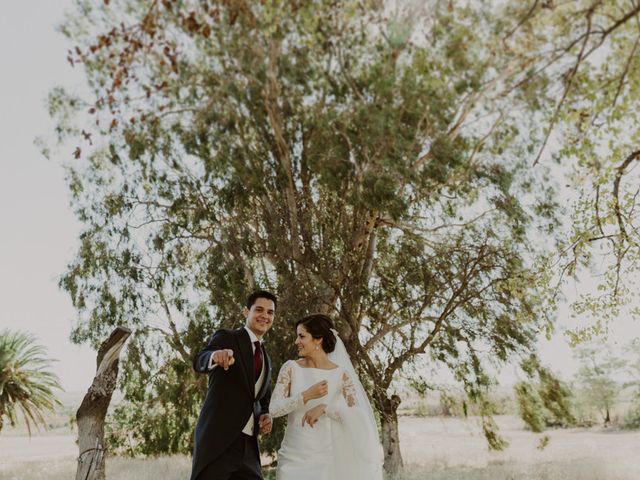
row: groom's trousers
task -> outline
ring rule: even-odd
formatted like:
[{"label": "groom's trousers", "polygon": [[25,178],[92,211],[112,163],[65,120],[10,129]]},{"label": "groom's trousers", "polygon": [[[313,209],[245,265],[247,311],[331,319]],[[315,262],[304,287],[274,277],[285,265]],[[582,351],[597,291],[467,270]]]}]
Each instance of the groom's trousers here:
[{"label": "groom's trousers", "polygon": [[257,441],[255,437],[240,433],[237,439],[217,458],[204,469],[198,476],[198,480],[263,480],[261,472],[260,459]]}]

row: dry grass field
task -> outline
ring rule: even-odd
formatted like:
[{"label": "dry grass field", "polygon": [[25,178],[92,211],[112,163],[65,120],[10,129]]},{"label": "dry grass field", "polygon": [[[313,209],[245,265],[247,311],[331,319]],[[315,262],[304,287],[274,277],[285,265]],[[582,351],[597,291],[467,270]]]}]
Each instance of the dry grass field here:
[{"label": "dry grass field", "polygon": [[[506,416],[497,418],[503,434],[511,444],[504,452],[488,452],[476,419],[402,417],[400,426],[403,455],[408,467],[397,480],[635,480],[640,479],[640,432],[607,430],[601,428],[556,430],[545,432],[549,437],[549,444],[539,451],[540,435],[525,431],[517,418]],[[59,428],[28,439],[22,432],[3,431],[0,437],[0,480],[67,480],[74,477],[76,448],[73,435]],[[107,473],[109,480],[182,480],[187,478],[190,470],[190,458],[178,456],[152,459],[132,459],[114,458],[108,460]]]}]

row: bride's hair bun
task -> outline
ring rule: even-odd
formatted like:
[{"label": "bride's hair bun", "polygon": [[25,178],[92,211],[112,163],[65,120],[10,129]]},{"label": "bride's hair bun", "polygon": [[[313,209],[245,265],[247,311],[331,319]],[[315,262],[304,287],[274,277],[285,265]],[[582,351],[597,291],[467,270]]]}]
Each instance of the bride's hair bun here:
[{"label": "bride's hair bun", "polygon": [[330,353],[334,351],[336,343],[336,338],[333,332],[332,333],[333,325],[332,320],[327,315],[316,313],[304,317],[296,322],[295,327],[297,327],[302,324],[312,337],[316,339],[322,339],[322,348],[326,353]]}]

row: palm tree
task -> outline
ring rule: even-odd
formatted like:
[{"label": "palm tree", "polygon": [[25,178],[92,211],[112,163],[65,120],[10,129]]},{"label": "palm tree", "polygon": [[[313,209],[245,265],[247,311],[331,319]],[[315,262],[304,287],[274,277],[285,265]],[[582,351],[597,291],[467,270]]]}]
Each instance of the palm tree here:
[{"label": "palm tree", "polygon": [[61,389],[57,376],[47,370],[52,361],[46,357],[46,349],[42,346],[37,344],[34,336],[26,333],[7,330],[0,331],[0,432],[4,423],[5,415],[12,426],[17,422],[18,412],[22,412],[30,436],[32,425],[46,425],[43,413],[52,411],[60,403],[53,394],[54,389]]}]

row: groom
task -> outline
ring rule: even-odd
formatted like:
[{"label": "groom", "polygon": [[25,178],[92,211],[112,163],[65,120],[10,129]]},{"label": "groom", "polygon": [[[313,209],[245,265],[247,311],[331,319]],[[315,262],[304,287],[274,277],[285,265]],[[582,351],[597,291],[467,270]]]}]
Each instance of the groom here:
[{"label": "groom", "polygon": [[252,293],[247,299],[243,311],[245,326],[236,330],[217,330],[207,346],[195,356],[193,366],[196,372],[209,374],[207,394],[196,425],[191,480],[262,480],[261,465],[257,440],[258,431],[264,434],[271,433],[272,420],[269,414],[271,362],[262,344],[262,338],[272,325],[277,303],[277,296],[267,291],[260,290]]}]

